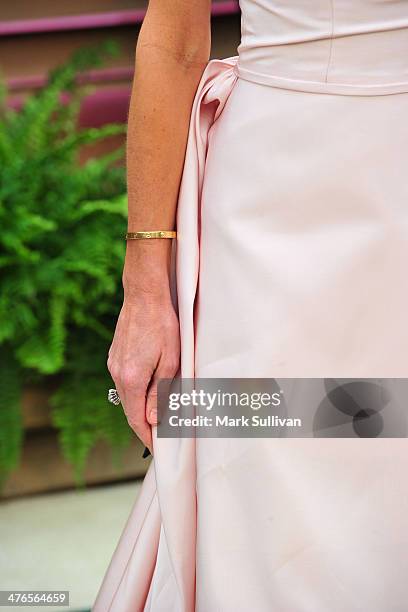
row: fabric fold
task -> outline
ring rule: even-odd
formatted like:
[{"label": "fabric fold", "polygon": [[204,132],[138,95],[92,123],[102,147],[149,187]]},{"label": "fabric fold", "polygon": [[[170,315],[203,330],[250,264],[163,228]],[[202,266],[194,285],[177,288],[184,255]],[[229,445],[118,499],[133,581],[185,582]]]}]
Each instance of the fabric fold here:
[{"label": "fabric fold", "polygon": [[[111,561],[93,607],[93,612],[141,612],[146,609],[185,612],[193,612],[195,608],[196,530],[196,466],[195,441],[191,439],[160,439],[154,430],[154,458]],[[189,378],[194,377],[194,306],[199,272],[200,206],[208,143],[209,130],[220,115],[237,79],[234,70],[237,58],[209,61],[201,78],[193,104],[183,172],[178,201],[177,228],[178,233],[175,265],[177,284],[177,302],[179,314],[181,341],[181,376]]]}]

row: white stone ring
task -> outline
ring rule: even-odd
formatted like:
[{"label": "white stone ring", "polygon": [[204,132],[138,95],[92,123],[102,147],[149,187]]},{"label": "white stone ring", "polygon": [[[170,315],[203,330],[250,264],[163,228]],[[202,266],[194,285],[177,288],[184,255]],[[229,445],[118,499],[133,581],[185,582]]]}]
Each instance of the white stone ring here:
[{"label": "white stone ring", "polygon": [[108,401],[115,405],[119,405],[121,402],[121,400],[117,390],[115,389],[109,389],[108,394]]}]

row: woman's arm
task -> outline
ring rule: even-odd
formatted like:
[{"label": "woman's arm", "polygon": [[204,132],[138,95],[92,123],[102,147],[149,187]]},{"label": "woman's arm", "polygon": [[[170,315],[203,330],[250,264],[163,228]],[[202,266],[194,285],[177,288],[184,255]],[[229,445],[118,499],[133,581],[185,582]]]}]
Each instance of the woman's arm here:
[{"label": "woman's arm", "polygon": [[[210,0],[150,0],[148,10],[138,38],[136,53],[136,67],[129,113],[127,152],[128,194],[128,231],[169,230],[174,228],[177,199],[185,152],[192,103],[199,80],[208,61],[210,48]],[[170,298],[169,270],[171,239],[151,239],[128,241],[123,276],[124,300],[109,353],[108,367],[119,393],[129,424],[151,450],[151,425],[156,422],[156,395],[158,378],[173,377],[179,367],[179,326]]]}]

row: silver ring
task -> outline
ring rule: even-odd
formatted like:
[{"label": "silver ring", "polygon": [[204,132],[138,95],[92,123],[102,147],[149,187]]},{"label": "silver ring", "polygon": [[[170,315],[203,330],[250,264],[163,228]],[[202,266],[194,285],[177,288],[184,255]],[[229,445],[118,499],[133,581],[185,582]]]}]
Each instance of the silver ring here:
[{"label": "silver ring", "polygon": [[121,402],[121,400],[117,390],[115,389],[109,389],[108,394],[108,401],[115,405],[119,405]]}]

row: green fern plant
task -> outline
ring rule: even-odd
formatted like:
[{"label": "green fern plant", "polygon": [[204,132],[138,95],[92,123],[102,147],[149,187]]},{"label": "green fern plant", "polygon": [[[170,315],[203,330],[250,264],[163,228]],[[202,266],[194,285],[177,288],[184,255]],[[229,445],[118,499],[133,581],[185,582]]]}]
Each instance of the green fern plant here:
[{"label": "green fern plant", "polygon": [[[0,478],[4,478],[18,464],[22,438],[20,390],[32,375],[45,379],[58,373],[63,381],[52,399],[54,424],[60,431],[61,449],[79,478],[89,451],[100,438],[106,439],[116,449],[124,447],[129,442],[130,434],[121,411],[113,411],[105,400],[109,379],[106,369],[106,358],[121,300],[121,272],[124,253],[123,235],[126,227],[126,202],[123,164],[118,163],[123,157],[123,148],[80,164],[78,158],[81,147],[124,132],[124,125],[107,125],[97,129],[77,129],[81,99],[87,91],[78,85],[78,76],[83,70],[96,67],[117,50],[108,42],[103,48],[78,51],[67,63],[52,72],[46,85],[37,93],[28,97],[19,111],[7,110],[4,85],[0,90],[0,382],[2,390],[0,404]],[[60,102],[67,92],[69,96],[67,103]]]}]

